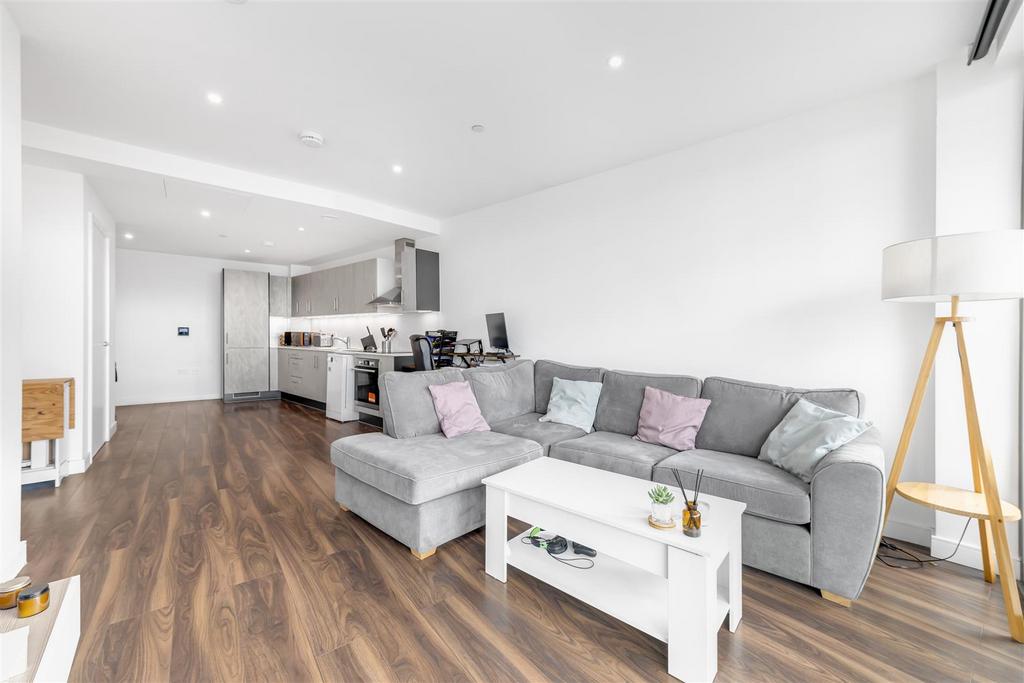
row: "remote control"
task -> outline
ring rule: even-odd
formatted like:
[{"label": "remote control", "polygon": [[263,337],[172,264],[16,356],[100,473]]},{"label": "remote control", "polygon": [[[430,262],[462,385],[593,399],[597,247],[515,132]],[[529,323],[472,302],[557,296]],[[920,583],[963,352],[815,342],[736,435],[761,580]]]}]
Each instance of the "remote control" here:
[{"label": "remote control", "polygon": [[572,543],[573,552],[578,555],[581,555],[593,558],[597,555],[597,552],[593,549],[583,545],[576,542]]}]

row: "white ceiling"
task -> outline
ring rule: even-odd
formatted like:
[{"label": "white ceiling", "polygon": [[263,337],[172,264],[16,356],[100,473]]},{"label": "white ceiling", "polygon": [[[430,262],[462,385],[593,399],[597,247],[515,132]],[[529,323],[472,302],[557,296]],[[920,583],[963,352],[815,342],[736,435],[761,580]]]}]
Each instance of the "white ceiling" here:
[{"label": "white ceiling", "polygon": [[[343,212],[246,193],[32,149],[25,149],[24,163],[72,171],[83,174],[116,221],[117,247],[169,253],[279,264],[316,264],[374,251],[400,237],[416,237],[425,235],[409,228]],[[323,220],[324,215],[335,216],[334,220]],[[211,212],[209,217],[201,216],[203,210]]]},{"label": "white ceiling", "polygon": [[[152,2],[8,2],[23,33],[24,115],[29,120],[351,193],[440,218],[544,188],[924,73],[972,42],[986,0],[887,2],[713,2],[498,3]],[[296,142],[297,132],[312,127],[327,136],[327,147],[313,151]],[[606,59],[615,52],[626,59],[621,71],[609,70]],[[223,105],[211,106],[204,95],[211,90],[223,94]],[[485,134],[469,132],[475,122],[487,125]],[[400,177],[390,170],[396,162],[405,168]]]}]

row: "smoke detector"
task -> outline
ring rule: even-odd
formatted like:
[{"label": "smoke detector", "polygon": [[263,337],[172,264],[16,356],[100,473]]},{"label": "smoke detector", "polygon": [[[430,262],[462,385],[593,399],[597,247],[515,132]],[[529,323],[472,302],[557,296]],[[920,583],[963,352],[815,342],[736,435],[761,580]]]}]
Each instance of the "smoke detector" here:
[{"label": "smoke detector", "polygon": [[305,130],[298,134],[298,137],[301,143],[312,148],[321,148],[324,144],[324,139],[323,135],[315,131],[309,130]]}]

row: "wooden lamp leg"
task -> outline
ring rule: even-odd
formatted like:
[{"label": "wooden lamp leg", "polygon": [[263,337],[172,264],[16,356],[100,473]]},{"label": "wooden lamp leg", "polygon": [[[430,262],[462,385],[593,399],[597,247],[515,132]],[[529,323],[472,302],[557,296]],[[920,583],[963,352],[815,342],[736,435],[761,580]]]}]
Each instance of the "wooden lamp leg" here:
[{"label": "wooden lamp leg", "polygon": [[937,350],[946,324],[945,320],[935,319],[932,330],[919,372],[915,388],[886,486],[886,500],[883,523],[883,529],[892,507],[893,499],[909,447],[911,439],[925,394],[928,382],[932,371]]},{"label": "wooden lamp leg", "polygon": [[[984,580],[989,583],[994,583],[995,577],[994,569],[992,564],[994,553],[992,546],[992,525],[990,520],[978,519],[979,539],[982,558]],[[978,493],[983,493],[982,479],[979,460],[972,456],[971,460],[974,491]]]},{"label": "wooden lamp leg", "polygon": [[[962,323],[954,322],[961,365],[964,397],[972,465],[979,472],[989,515],[988,526],[990,530],[999,571],[999,575],[1007,616],[1010,635],[1015,641],[1024,643],[1024,616],[1016,584],[1013,563],[1009,550],[1004,519],[995,474],[989,454],[983,445]],[[982,547],[984,556],[987,547]]]}]

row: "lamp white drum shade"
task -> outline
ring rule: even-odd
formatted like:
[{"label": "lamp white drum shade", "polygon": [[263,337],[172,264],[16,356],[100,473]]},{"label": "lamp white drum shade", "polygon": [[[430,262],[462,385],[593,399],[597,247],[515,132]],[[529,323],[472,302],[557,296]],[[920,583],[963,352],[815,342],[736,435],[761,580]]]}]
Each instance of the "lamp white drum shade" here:
[{"label": "lamp white drum shade", "polygon": [[912,302],[948,302],[955,294],[962,301],[972,301],[1019,298],[1024,297],[1024,230],[995,230],[990,231],[939,236],[895,244],[883,249],[882,299],[889,301]]}]

